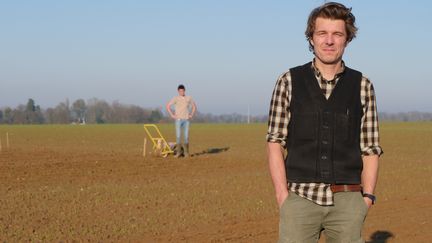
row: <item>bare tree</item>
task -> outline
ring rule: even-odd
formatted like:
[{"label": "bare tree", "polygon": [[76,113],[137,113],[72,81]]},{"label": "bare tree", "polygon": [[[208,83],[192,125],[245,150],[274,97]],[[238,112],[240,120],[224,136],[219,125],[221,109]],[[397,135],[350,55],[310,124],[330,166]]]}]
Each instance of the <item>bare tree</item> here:
[{"label": "bare tree", "polygon": [[71,116],[70,114],[69,103],[67,99],[66,102],[62,102],[56,106],[53,110],[51,115],[52,115],[51,119],[52,123],[62,124],[66,124],[71,122]]},{"label": "bare tree", "polygon": [[95,123],[100,124],[112,122],[111,121],[112,110],[110,106],[106,101],[94,98],[88,101],[87,110],[87,118],[89,123]]},{"label": "bare tree", "polygon": [[72,107],[73,117],[78,120],[79,123],[85,123],[86,119],[85,117],[87,109],[87,107],[85,101],[82,99],[77,99],[72,105]]}]

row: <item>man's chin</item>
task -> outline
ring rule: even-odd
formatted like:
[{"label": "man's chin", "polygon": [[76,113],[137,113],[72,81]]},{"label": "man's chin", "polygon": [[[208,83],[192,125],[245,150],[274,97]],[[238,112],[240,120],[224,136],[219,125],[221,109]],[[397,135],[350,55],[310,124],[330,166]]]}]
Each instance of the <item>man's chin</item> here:
[{"label": "man's chin", "polygon": [[329,58],[323,59],[317,58],[325,65],[334,65],[338,64],[341,60],[342,59],[334,58]]}]

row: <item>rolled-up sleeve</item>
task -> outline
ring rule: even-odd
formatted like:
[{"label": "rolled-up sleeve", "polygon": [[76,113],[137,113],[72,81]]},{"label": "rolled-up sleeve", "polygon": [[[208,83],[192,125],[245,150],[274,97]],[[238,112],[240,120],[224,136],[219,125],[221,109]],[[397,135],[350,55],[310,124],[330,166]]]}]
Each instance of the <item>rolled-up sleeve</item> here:
[{"label": "rolled-up sleeve", "polygon": [[276,143],[280,143],[284,147],[286,147],[286,142],[288,134],[288,126],[290,119],[290,114],[289,107],[291,96],[291,77],[289,71],[280,76],[277,81],[273,91],[271,100],[270,104],[267,137],[266,135],[267,142]]},{"label": "rolled-up sleeve", "polygon": [[363,114],[361,126],[360,142],[361,152],[363,156],[372,155],[377,155],[379,156],[383,154],[383,150],[379,143],[379,131],[378,116],[377,107],[374,88],[372,84],[368,78],[363,77],[361,87],[361,96],[363,108]]}]

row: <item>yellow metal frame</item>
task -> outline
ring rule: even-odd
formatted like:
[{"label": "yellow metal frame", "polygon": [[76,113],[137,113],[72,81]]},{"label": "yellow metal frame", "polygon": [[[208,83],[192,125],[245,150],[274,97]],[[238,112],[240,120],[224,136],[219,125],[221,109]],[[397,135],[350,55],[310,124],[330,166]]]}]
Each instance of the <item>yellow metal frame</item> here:
[{"label": "yellow metal frame", "polygon": [[[152,142],[153,144],[153,150],[156,150],[158,146],[158,142],[161,141],[161,154],[164,158],[165,157],[169,154],[173,154],[174,152],[170,147],[158,128],[155,124],[144,124],[144,129],[147,135]],[[151,131],[152,129],[156,131],[156,136],[154,132],[153,135]]]}]

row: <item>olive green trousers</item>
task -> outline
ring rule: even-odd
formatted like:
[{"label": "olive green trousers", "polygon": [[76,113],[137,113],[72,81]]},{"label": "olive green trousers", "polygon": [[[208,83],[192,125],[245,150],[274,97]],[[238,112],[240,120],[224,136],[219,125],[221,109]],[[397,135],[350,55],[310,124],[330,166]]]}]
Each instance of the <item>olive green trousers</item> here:
[{"label": "olive green trousers", "polygon": [[368,207],[365,202],[360,192],[339,192],[334,194],[334,206],[321,206],[297,195],[291,192],[280,208],[279,239],[278,243],[316,243],[320,236],[322,230],[328,243],[364,243],[361,234],[364,221],[368,211]]}]

